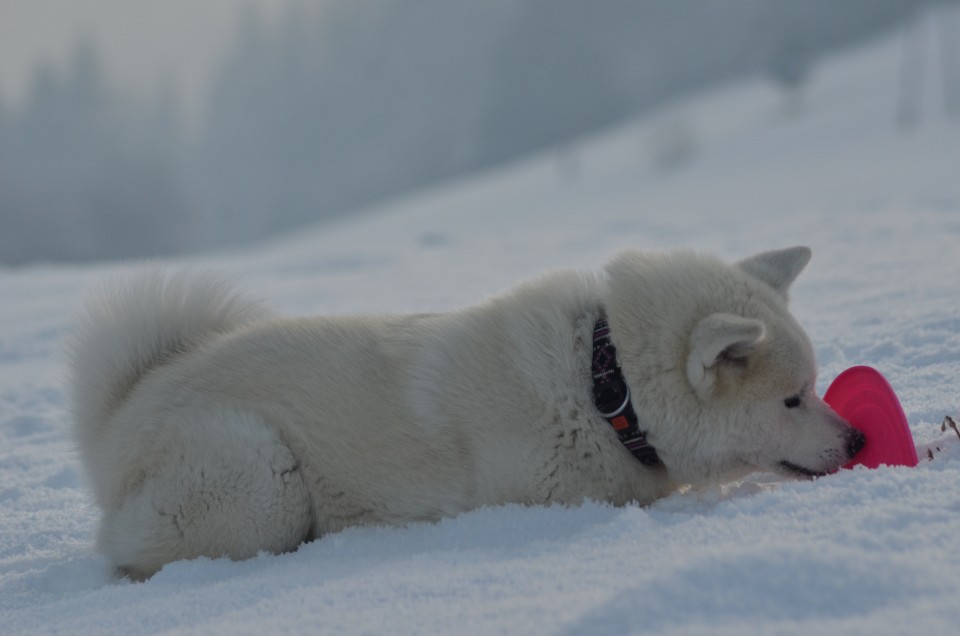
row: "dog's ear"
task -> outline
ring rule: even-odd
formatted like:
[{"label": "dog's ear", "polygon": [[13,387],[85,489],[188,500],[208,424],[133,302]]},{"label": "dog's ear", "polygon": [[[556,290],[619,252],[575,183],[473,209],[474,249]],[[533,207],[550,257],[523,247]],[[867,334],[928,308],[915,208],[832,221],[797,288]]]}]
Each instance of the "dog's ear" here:
[{"label": "dog's ear", "polygon": [[781,294],[786,299],[789,287],[809,262],[812,254],[810,248],[803,246],[789,248],[780,250],[764,252],[738,262],[737,266],[746,273],[766,283]]},{"label": "dog's ear", "polygon": [[701,320],[693,330],[690,340],[690,351],[687,363],[687,375],[692,387],[702,400],[710,396],[719,370],[724,365],[743,366],[765,336],[765,325],[760,321],[731,314],[715,313]]}]

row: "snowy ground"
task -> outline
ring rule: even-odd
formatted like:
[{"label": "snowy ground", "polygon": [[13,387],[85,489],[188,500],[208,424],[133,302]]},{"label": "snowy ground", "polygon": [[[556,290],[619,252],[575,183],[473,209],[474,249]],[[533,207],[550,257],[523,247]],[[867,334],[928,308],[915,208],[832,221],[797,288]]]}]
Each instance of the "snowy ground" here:
[{"label": "snowy ground", "polygon": [[295,553],[243,561],[175,562],[143,585],[115,579],[90,544],[97,517],[68,441],[61,344],[84,287],[133,264],[0,270],[0,630],[5,634],[308,633],[724,634],[773,633],[955,634],[960,586],[960,438],[939,431],[943,416],[960,412],[960,122],[946,123],[935,85],[924,98],[922,119],[910,133],[894,128],[900,43],[895,39],[854,52],[817,73],[808,88],[802,117],[785,118],[780,95],[768,85],[752,84],[727,89],[581,144],[378,209],[354,219],[247,250],[173,263],[212,266],[232,272],[288,313],[441,310],[470,303],[547,268],[598,268],[618,247],[695,247],[733,259],[774,247],[808,243],[815,259],[793,289],[793,309],[815,342],[821,365],[820,391],[846,366],[866,363],[881,369],[899,393],[921,454],[936,456],[917,467],[848,471],[811,482],[790,482],[766,475],[704,491],[680,493],[645,509],[588,504],[576,509],[507,507],[480,510],[432,525],[355,529],[308,544]]}]

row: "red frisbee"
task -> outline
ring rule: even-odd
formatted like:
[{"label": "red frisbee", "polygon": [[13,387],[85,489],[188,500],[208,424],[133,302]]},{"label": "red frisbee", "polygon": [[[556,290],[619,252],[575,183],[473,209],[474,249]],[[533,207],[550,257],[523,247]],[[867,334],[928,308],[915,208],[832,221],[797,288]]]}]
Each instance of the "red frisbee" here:
[{"label": "red frisbee", "polygon": [[866,445],[844,468],[863,465],[870,469],[882,465],[894,465],[917,466],[918,456],[906,418],[897,396],[885,378],[876,370],[867,366],[855,366],[844,371],[834,380],[824,395],[824,400],[837,413],[866,436]]}]

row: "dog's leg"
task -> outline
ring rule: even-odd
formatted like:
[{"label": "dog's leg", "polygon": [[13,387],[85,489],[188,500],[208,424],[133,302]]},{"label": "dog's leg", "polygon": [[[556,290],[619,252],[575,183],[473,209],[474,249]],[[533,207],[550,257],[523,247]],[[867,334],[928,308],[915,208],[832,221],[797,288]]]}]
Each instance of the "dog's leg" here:
[{"label": "dog's leg", "polygon": [[276,553],[294,550],[309,534],[313,519],[309,495],[301,477],[299,463],[281,439],[258,418],[250,414],[233,413],[182,422],[178,442],[160,454],[160,468],[147,471],[141,487],[126,496],[119,507],[106,512],[100,529],[99,546],[117,565],[120,570],[135,579],[146,579],[168,562],[202,556],[244,559],[263,551]]}]

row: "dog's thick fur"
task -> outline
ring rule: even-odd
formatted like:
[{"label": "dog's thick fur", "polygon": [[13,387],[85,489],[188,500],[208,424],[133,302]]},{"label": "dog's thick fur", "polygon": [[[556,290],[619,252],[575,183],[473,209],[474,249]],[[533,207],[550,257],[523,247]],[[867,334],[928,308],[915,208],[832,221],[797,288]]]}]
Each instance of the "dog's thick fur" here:
[{"label": "dog's thick fur", "polygon": [[[169,561],[200,556],[246,558],[260,551],[290,551],[304,541],[356,524],[401,524],[450,516],[485,504],[575,504],[586,499],[647,504],[683,485],[734,479],[756,469],[811,476],[833,470],[848,460],[856,433],[814,394],[815,367],[810,341],[786,309],[787,289],[809,260],[808,248],[763,253],[732,266],[693,252],[619,254],[602,275],[555,272],[476,307],[433,315],[275,318],[211,274],[143,272],[91,298],[71,345],[72,395],[80,455],[103,515],[98,547],[135,579],[149,576]],[[592,327],[605,315],[642,425],[664,465],[643,466],[625,449],[591,402]]]}]

